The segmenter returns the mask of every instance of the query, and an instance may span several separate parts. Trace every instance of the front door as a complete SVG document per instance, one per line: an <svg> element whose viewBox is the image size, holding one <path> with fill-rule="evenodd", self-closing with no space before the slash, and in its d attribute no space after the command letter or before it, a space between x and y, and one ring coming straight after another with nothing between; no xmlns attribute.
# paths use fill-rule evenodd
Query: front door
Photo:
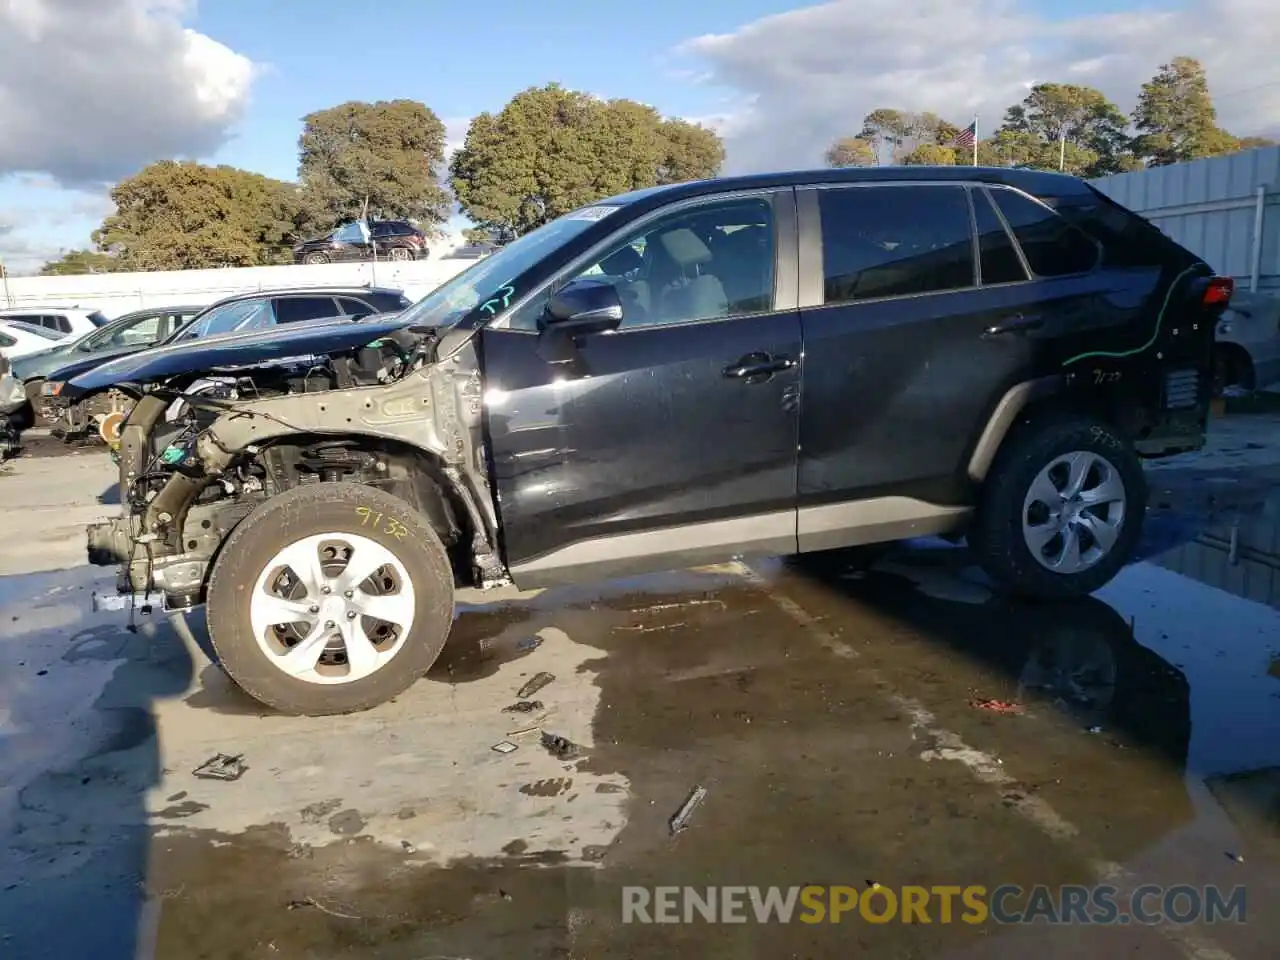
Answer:
<svg viewBox="0 0 1280 960"><path fill-rule="evenodd" d="M794 193L790 189L699 200L647 218L624 236L605 244L577 274L610 277L624 304L624 319L616 331L579 337L572 361L553 363L539 356L539 322L546 294L516 311L506 329L487 328L482 336L487 421L508 566L520 586L690 565L749 551L795 551L796 454L801 337L794 297L794 230L779 230L779 221L794 225Z"/></svg>

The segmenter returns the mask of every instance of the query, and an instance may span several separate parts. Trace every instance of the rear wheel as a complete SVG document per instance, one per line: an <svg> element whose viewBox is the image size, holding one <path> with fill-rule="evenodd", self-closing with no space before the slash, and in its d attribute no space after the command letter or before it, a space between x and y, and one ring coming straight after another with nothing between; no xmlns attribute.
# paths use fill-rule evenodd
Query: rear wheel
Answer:
<svg viewBox="0 0 1280 960"><path fill-rule="evenodd" d="M409 261L413 259L413 251L407 247L397 246L389 249L388 254L389 258L394 261Z"/></svg>
<svg viewBox="0 0 1280 960"><path fill-rule="evenodd" d="M258 507L227 539L211 574L207 599L208 628L215 654L230 677L256 699L282 712L309 715L341 714L370 708L404 691L427 672L445 644L453 619L453 574L443 546L427 521L400 499L375 488L351 483L325 483L289 490Z"/></svg>
<svg viewBox="0 0 1280 960"><path fill-rule="evenodd" d="M325 264L331 261L329 256L322 252L314 252L306 255L303 259L303 263L312 265Z"/></svg>
<svg viewBox="0 0 1280 960"><path fill-rule="evenodd" d="M969 541L980 563L993 579L1019 593L1043 599L1066 599L1090 594L1110 581L1130 558L1140 535L1147 499L1146 479L1132 446L1101 420L1072 419L1025 427L1001 452L989 476Z"/></svg>

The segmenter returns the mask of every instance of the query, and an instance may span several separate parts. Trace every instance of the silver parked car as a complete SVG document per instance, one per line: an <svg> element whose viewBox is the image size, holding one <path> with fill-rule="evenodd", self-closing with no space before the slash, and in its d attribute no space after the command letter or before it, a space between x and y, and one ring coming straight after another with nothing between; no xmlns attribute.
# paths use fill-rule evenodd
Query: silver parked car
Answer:
<svg viewBox="0 0 1280 960"><path fill-rule="evenodd" d="M1241 291L1234 294L1217 327L1215 346L1215 370L1220 390L1233 387L1250 391L1264 389L1280 383L1280 297Z"/></svg>

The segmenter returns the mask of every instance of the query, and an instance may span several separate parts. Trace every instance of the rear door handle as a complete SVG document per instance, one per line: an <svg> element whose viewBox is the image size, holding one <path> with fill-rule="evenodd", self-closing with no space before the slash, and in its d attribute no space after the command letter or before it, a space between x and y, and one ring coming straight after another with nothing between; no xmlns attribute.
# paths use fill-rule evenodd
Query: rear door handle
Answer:
<svg viewBox="0 0 1280 960"><path fill-rule="evenodd" d="M986 328L983 335L989 337L1012 333L1021 333L1042 328L1044 324L1043 316L1035 315L1016 314Z"/></svg>
<svg viewBox="0 0 1280 960"><path fill-rule="evenodd" d="M746 355L722 370L723 374L726 378L757 382L757 378L771 378L773 374L793 368L796 361L784 356L774 356L760 351Z"/></svg>

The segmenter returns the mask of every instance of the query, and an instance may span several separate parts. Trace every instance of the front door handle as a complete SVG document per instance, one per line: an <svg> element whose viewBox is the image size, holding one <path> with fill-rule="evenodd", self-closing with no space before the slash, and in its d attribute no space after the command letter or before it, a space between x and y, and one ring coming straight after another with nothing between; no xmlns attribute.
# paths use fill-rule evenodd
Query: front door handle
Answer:
<svg viewBox="0 0 1280 960"><path fill-rule="evenodd" d="M1042 328L1044 324L1043 316L1034 315L1015 314L997 323L987 327L984 332L984 337L990 337L1012 333L1021 333Z"/></svg>
<svg viewBox="0 0 1280 960"><path fill-rule="evenodd" d="M784 356L775 356L762 352L755 352L741 358L733 364L724 368L723 374L726 378L742 380L749 382L761 382L761 378L771 378L773 374L793 368L796 361Z"/></svg>

